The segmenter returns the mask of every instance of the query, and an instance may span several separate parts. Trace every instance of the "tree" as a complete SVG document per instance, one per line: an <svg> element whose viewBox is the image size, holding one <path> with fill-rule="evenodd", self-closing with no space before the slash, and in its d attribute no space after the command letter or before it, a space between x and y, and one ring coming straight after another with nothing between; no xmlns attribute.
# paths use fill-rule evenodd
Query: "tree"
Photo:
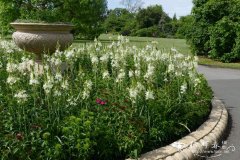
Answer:
<svg viewBox="0 0 240 160"><path fill-rule="evenodd" d="M160 25L170 21L170 17L163 11L162 6L158 5L154 5L156 6L150 6L144 9L139 10L139 12L137 14L136 19L138 23L138 27L141 28L147 28L156 25Z"/></svg>
<svg viewBox="0 0 240 160"><path fill-rule="evenodd" d="M219 59L226 62L233 61L240 59L240 53L237 55L235 52L233 55L234 50L234 46L236 49L237 40L237 36L239 31L236 29L240 21L239 16L240 18L240 9L239 11L240 4L240 0L193 0L194 6L192 10L193 21L192 24L192 31L188 34L187 38L190 43L192 49L196 54L200 54L209 55L214 58Z"/></svg>
<svg viewBox="0 0 240 160"><path fill-rule="evenodd" d="M174 15L172 19L173 21L177 21L177 17L175 12Z"/></svg>
<svg viewBox="0 0 240 160"><path fill-rule="evenodd" d="M153 5L155 6L150 6L146 8L142 9L140 9L136 16L136 20L138 25L138 29L140 29L141 36L142 35L146 35L142 33L145 32L149 32L153 31L157 34L153 34L155 35L163 37L166 37L167 35L167 34L171 33L171 32L167 26L171 25L170 22L171 22L171 18L163 11L162 6L158 5ZM149 33L146 33L147 36ZM156 29L157 27L157 31ZM150 29L147 29L148 28Z"/></svg>
<svg viewBox="0 0 240 160"><path fill-rule="evenodd" d="M138 11L143 5L144 4L142 0L121 0L120 4L121 3L124 7L125 5L125 7L129 12L134 13Z"/></svg>
<svg viewBox="0 0 240 160"><path fill-rule="evenodd" d="M209 56L213 57L211 58L219 59L222 61L227 62L234 61L234 59L238 58L231 54L233 47L234 46L236 37L237 37L235 27L236 27L234 22L228 17L223 17L221 20L217 21L215 25L210 27L209 29L210 35L210 40L209 42L211 49L210 53L209 51Z"/></svg>
<svg viewBox="0 0 240 160"><path fill-rule="evenodd" d="M102 24L105 18L107 10L107 4L106 0L93 0L95 1L89 0L60 0L64 3L60 6L63 8L59 10L62 10L64 14L64 19L71 22L76 25L76 31L81 37L86 38L90 38L92 39L96 37L102 32L103 32Z"/></svg>
<svg viewBox="0 0 240 160"><path fill-rule="evenodd" d="M30 19L43 21L50 22L57 22L61 21L66 22L70 22L76 25L75 34L79 35L85 38L93 38L99 35L101 31L101 24L105 17L107 8L107 4L106 0L93 0L95 1L89 0L0 0L1 7L0 8L0 24L3 24L2 28L9 29L9 23L17 19Z"/></svg>
<svg viewBox="0 0 240 160"><path fill-rule="evenodd" d="M183 16L179 19L178 24L179 22L178 26L179 26L177 30L177 34L176 32L178 38L183 38L190 39L192 30L193 26L193 20L194 20L192 15L186 15L188 16Z"/></svg>
<svg viewBox="0 0 240 160"><path fill-rule="evenodd" d="M10 25L9 23L17 19L19 16L20 15L19 10L18 4L12 5L13 1L9 0L10 1L6 0L1 0L0 3L0 18L1 34L4 35L5 35L9 33Z"/></svg>
<svg viewBox="0 0 240 160"><path fill-rule="evenodd" d="M124 35L130 35L134 29L135 27L135 17L133 13L131 13L126 9L121 8L117 8L113 10L110 10L104 23L104 27L105 31L114 33L118 33Z"/></svg>

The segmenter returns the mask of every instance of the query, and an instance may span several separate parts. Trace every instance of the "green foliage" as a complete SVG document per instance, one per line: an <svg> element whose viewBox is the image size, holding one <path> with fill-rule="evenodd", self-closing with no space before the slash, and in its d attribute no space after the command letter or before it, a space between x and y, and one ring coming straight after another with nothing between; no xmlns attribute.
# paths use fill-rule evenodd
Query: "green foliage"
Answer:
<svg viewBox="0 0 240 160"><path fill-rule="evenodd" d="M129 12L128 10L119 8L117 8L113 10L110 10L105 21L103 25L104 25L104 30L111 33L118 33L122 35L129 35L132 33L135 26L135 21L134 14Z"/></svg>
<svg viewBox="0 0 240 160"><path fill-rule="evenodd" d="M92 39L98 36L102 31L101 24L104 18L106 11L107 6L106 5L106 0L98 0L94 1L88 0L47 0L49 1L43 0L33 0L27 1L21 0L17 1L13 1L0 0L1 7L0 10L0 21L2 28L2 33L6 34L9 30L9 23L17 19L29 19L50 22L69 22L73 23L76 27L75 28L75 34L79 37L86 38L90 38Z"/></svg>
<svg viewBox="0 0 240 160"><path fill-rule="evenodd" d="M235 40L235 45L233 47L232 53L234 56L232 57L238 57L236 58L240 59L240 32L238 29L237 34L237 38ZM239 29L239 26L238 27Z"/></svg>
<svg viewBox="0 0 240 160"><path fill-rule="evenodd" d="M1 31L0 31L2 35L6 35L9 34L10 30L10 25L9 23L15 20L19 17L19 10L17 5L12 6L12 1L8 1L4 0L6 1L1 0L0 3L0 23Z"/></svg>
<svg viewBox="0 0 240 160"><path fill-rule="evenodd" d="M152 26L157 25L161 22L159 21L164 22L165 20L165 18L169 18L165 16L165 12L164 14L162 7L163 6L157 5L153 6L150 6L145 9L141 9L138 13L136 17L136 18L138 25L139 28L147 28Z"/></svg>
<svg viewBox="0 0 240 160"><path fill-rule="evenodd" d="M138 24L138 29L135 34L138 36L142 36L159 37L166 37L169 35L174 35L173 30L175 30L175 22L171 21L171 18L163 11L162 6L158 5L154 5L156 6L150 6L145 9L140 9L136 16L137 26Z"/></svg>
<svg viewBox="0 0 240 160"><path fill-rule="evenodd" d="M212 49L209 54L209 56L215 59L221 58L221 61L227 62L230 62L236 59L240 58L240 57L235 57L235 56L231 54L232 49L235 42L236 32L236 27L233 21L226 17L224 17L219 21L214 25L214 26L210 28L210 46Z"/></svg>
<svg viewBox="0 0 240 160"><path fill-rule="evenodd" d="M236 45L237 31L236 29L238 24L240 21L239 17L240 13L239 9L237 9L240 5L240 1L236 0L231 0L227 1L223 0L193 0L194 6L192 12L193 20L191 24L193 26L192 29L188 29L187 33L180 30L185 36L188 40L194 53L201 55L208 55L213 58L218 59L225 62L229 62L239 60L239 57L237 53L233 51L233 47Z"/></svg>
<svg viewBox="0 0 240 160"><path fill-rule="evenodd" d="M154 26L147 28L143 28L136 31L135 35L137 36L144 37L164 37L163 33L161 33L159 28L157 27L159 26Z"/></svg>
<svg viewBox="0 0 240 160"><path fill-rule="evenodd" d="M101 25L105 17L106 12L107 8L107 4L106 0L94 0L96 1L88 0L80 0L82 1L76 0L62 0L62 6L63 10L60 9L60 10L64 16L64 21L66 18L66 20L71 22L76 25L76 33L82 38L88 38L93 39L99 36L103 31L103 29Z"/></svg>
<svg viewBox="0 0 240 160"><path fill-rule="evenodd" d="M62 156L62 159L68 159L68 158L73 159L88 159L92 156L93 152L93 148L95 144L96 145L94 141L94 137L96 136L96 131L97 127L94 123L94 113L87 110L80 110L80 115L67 117L62 126L61 125L62 131L61 129L63 136L60 138L62 138L61 151L59 152L65 152L64 156L66 157L64 158Z"/></svg>
<svg viewBox="0 0 240 160"><path fill-rule="evenodd" d="M179 22L179 27L178 27L176 35L177 35L177 37L185 39L183 38L185 38L189 39L191 36L191 34L193 26L193 16L189 15L188 16L184 16L179 19L178 24Z"/></svg>
<svg viewBox="0 0 240 160"><path fill-rule="evenodd" d="M175 35L177 31L178 26L178 22L176 18L176 14L174 20L173 20L165 13L160 5L156 5L154 6L150 6L146 8L142 9L141 9L136 13L132 13L125 9L118 8L113 10L110 10L104 23L104 25L105 31L110 33L117 34L126 35L147 37L175 37Z"/></svg>

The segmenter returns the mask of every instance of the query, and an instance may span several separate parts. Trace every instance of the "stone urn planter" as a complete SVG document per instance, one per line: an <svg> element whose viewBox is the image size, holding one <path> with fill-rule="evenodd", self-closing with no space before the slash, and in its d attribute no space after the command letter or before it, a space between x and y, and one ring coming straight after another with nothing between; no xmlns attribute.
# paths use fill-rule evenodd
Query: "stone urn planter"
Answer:
<svg viewBox="0 0 240 160"><path fill-rule="evenodd" d="M47 53L51 54L55 52L58 46L61 51L65 49L70 45L72 44L73 40L73 36L70 32L73 28L74 26L69 24L39 23L23 23L13 22L15 23L11 23L11 26L17 30L13 33L12 37L17 46L26 51L35 53L37 56L37 60L41 59L42 54Z"/></svg>

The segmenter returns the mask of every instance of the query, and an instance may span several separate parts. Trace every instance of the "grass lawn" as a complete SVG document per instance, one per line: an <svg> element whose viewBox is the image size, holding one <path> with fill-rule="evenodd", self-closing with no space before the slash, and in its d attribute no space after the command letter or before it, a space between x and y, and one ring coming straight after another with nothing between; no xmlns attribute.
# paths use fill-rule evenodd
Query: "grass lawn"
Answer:
<svg viewBox="0 0 240 160"><path fill-rule="evenodd" d="M155 41L158 42L159 46L159 49L167 50L168 51L172 48L176 48L179 52L185 54L189 54L191 53L189 47L186 43L186 40L182 39L178 39L162 38L143 37L132 37L130 36L128 37L131 43L129 44L142 48L146 46L147 44L153 42L151 41ZM101 34L98 39L103 43L112 43L110 42L115 41L119 38L118 37L117 35L105 34ZM78 44L87 43L92 43L92 41L75 40L73 44L77 46Z"/></svg>
<svg viewBox="0 0 240 160"><path fill-rule="evenodd" d="M160 48L168 50L169 49L173 47L177 49L180 53L187 54L191 54L191 51L189 47L186 43L186 40L182 39L178 39L162 38L141 37L140 37L129 37L130 42L135 45L139 47L143 47L148 43L153 41L157 41L159 44ZM199 64L202 65L206 65L210 66L215 67L227 68L240 69L240 62L234 63L225 63L207 58L208 57L199 57ZM103 34L98 38L102 41L105 42L109 42L112 40L117 40L117 36L115 35Z"/></svg>
<svg viewBox="0 0 240 160"><path fill-rule="evenodd" d="M175 48L180 52L184 54L190 54L190 50L188 45L186 44L186 40L182 39L178 39L162 38L143 37L132 37L128 36L129 39L132 44L137 46L138 47L143 47L149 43L152 43L150 42L154 41L158 42L159 46L160 49L164 49L169 50L171 48ZM103 34L98 38L102 41L116 40L118 36L115 35Z"/></svg>
<svg viewBox="0 0 240 160"><path fill-rule="evenodd" d="M214 60L204 57L199 57L199 64L201 65L205 65L215 67L225 68L240 69L240 62L234 63L225 63L218 61Z"/></svg>

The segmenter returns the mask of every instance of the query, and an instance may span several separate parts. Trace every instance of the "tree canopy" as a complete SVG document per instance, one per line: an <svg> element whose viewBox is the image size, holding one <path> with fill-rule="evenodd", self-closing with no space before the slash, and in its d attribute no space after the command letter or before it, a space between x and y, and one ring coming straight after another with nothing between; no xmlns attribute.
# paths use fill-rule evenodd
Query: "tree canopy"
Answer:
<svg viewBox="0 0 240 160"><path fill-rule="evenodd" d="M28 19L44 21L49 22L70 22L76 25L75 33L81 37L90 38L94 38L100 33L101 29L101 23L104 19L107 9L107 4L106 0L93 0L95 1L89 0L26 0L0 0L0 23L2 28L2 32L5 32L9 30L9 23L17 19Z"/></svg>
<svg viewBox="0 0 240 160"><path fill-rule="evenodd" d="M107 17L104 23L104 25L105 31L113 33L118 33L122 35L129 35L134 31L132 31L136 24L135 21L134 14L130 13L127 9L119 8L117 8L113 10L108 11Z"/></svg>
<svg viewBox="0 0 240 160"><path fill-rule="evenodd" d="M104 28L107 32L116 33L124 35L138 36L149 37L174 37L178 27L178 23L175 14L175 18L173 20L163 11L162 6L158 5L153 5L155 6L150 6L146 8L142 8L137 11L139 12L133 13L128 10L129 9L118 8L109 11L106 17L106 19L104 23Z"/></svg>
<svg viewBox="0 0 240 160"><path fill-rule="evenodd" d="M195 0L193 2L194 6L192 10L192 18L191 27L187 32L186 37L191 46L191 47L196 54L201 54L208 55L213 58L221 60L225 62L235 61L240 59L239 33L240 11L239 9L240 5L240 0Z"/></svg>

